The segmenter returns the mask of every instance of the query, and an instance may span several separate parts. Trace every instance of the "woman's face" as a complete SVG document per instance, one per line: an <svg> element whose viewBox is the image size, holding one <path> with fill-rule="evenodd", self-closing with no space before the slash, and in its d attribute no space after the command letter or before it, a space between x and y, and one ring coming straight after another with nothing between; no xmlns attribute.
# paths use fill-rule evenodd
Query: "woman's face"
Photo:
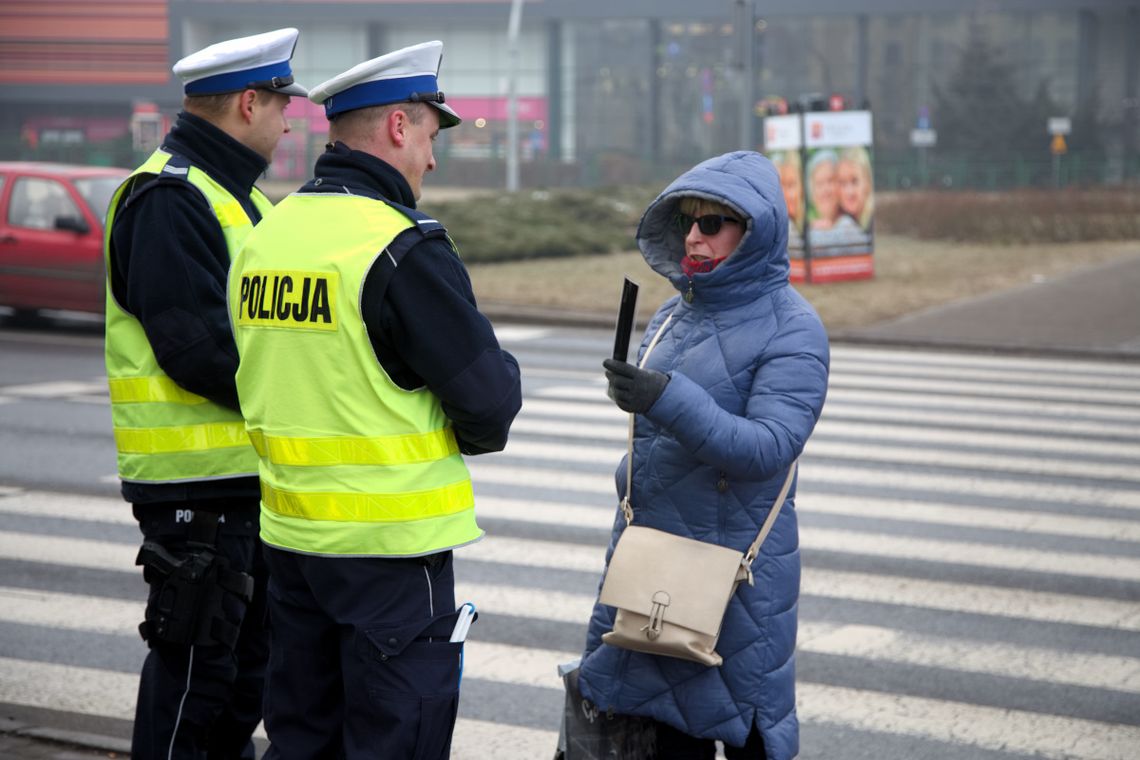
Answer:
<svg viewBox="0 0 1140 760"><path fill-rule="evenodd" d="M811 197L819 218L823 220L834 221L838 216L838 196L835 165L833 161L823 161L811 172L810 183Z"/></svg>
<svg viewBox="0 0 1140 760"><path fill-rule="evenodd" d="M688 256L700 260L725 258L737 248L743 236L745 229L744 222L737 220L723 222L718 232L712 235L706 235L701 232L698 223L693 223L685 237L685 251Z"/></svg>
<svg viewBox="0 0 1140 760"><path fill-rule="evenodd" d="M837 171L839 191L839 204L842 211L856 219L862 214L869 191L868 184L860 167L852 160L840 160Z"/></svg>
<svg viewBox="0 0 1140 760"><path fill-rule="evenodd" d="M788 164L782 164L779 170L779 177L785 200L789 217L794 220L799 218L800 208L802 201L802 184L800 180L800 173L796 167Z"/></svg>

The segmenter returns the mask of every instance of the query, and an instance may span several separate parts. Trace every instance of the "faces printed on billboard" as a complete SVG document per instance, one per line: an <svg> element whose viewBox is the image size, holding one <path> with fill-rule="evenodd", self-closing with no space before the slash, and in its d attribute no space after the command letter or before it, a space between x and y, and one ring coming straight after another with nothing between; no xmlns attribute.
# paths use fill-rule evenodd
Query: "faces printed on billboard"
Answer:
<svg viewBox="0 0 1140 760"><path fill-rule="evenodd" d="M799 150L787 150L770 152L768 156L777 169L788 213L789 227L788 247L790 252L802 254L803 246L803 234L805 222L805 202Z"/></svg>
<svg viewBox="0 0 1140 760"><path fill-rule="evenodd" d="M838 157L837 174L840 210L857 222L863 230L870 232L872 227L874 211L873 177L871 160L868 149L863 147L849 147L841 150Z"/></svg>
<svg viewBox="0 0 1140 760"><path fill-rule="evenodd" d="M808 150L806 168L808 191L807 223L809 240L813 257L837 256L870 253L872 237L871 228L873 220L873 192L870 157L867 147L853 146L842 148L817 148Z"/></svg>

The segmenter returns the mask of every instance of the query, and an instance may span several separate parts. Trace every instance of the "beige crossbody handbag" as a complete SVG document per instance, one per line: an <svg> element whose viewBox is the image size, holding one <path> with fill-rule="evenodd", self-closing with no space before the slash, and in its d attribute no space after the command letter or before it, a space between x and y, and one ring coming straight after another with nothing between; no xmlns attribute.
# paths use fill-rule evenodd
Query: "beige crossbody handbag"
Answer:
<svg viewBox="0 0 1140 760"><path fill-rule="evenodd" d="M715 650L725 612L732 596L741 582L754 583L751 566L782 507L795 475L796 463L792 464L781 490L756 539L745 553L725 547L679 536L653 528L632 525L633 511L629 496L632 490L632 454L634 415L630 414L626 496L620 505L627 524L613 552L599 598L601 603L617 608L613 629L602 636L603 643L627 649L689 660L717 667L724 661ZM654 336L639 366L643 366L670 320L671 315Z"/></svg>

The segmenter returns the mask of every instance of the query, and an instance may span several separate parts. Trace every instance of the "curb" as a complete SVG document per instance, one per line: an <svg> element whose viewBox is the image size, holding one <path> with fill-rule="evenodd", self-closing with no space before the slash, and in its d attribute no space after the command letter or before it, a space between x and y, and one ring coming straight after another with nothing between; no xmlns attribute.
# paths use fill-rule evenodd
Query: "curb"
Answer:
<svg viewBox="0 0 1140 760"><path fill-rule="evenodd" d="M120 754L129 758L131 751L131 741L124 739L100 734L62 729L30 724L8 718L0 718L0 735L8 735L77 748L89 749L103 752Z"/></svg>
<svg viewBox="0 0 1140 760"><path fill-rule="evenodd" d="M606 315L602 313L495 302L479 305L479 310L493 322L537 324L552 326L613 329L616 323L616 316Z"/></svg>

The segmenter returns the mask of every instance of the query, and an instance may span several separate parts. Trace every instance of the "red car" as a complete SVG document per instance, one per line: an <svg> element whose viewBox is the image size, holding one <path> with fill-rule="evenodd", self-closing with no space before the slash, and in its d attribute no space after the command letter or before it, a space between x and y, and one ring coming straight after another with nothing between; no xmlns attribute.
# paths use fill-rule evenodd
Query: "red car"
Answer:
<svg viewBox="0 0 1140 760"><path fill-rule="evenodd" d="M129 173L127 169L30 162L0 162L0 305L11 307L18 318L42 309L73 310L100 313L104 310L103 222L112 193Z"/></svg>

